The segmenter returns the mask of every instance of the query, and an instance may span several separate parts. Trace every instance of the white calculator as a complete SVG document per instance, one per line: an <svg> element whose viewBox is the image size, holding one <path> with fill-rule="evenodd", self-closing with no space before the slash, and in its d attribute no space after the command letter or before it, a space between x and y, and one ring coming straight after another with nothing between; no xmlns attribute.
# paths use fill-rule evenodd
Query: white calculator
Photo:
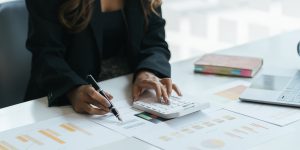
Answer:
<svg viewBox="0 0 300 150"><path fill-rule="evenodd" d="M157 102L157 99L155 95L155 92L151 90L146 90L141 96L138 100L133 103L133 108L135 108L152 114L166 119L176 118L205 109L209 107L209 102L200 101L196 101L195 98L193 98L186 96L181 97L172 95L169 99L170 104L168 105Z"/></svg>

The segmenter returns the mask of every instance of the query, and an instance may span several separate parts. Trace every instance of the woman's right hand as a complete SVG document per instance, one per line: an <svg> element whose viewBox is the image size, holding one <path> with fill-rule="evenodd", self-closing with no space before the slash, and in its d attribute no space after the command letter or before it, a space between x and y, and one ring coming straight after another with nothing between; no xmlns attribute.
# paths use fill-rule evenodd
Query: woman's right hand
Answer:
<svg viewBox="0 0 300 150"><path fill-rule="evenodd" d="M78 87L77 87L74 89L67 93L67 97L70 101L75 112L80 113L88 114L93 115L103 115L111 111L108 108L110 105L104 97L90 85L82 85ZM113 98L109 93L105 92L109 99L110 101Z"/></svg>

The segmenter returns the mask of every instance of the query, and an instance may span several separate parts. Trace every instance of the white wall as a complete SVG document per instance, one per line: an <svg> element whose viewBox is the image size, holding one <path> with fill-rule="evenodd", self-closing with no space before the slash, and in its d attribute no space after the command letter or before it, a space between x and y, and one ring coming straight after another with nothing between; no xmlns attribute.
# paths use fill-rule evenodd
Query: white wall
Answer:
<svg viewBox="0 0 300 150"><path fill-rule="evenodd" d="M300 0L164 0L164 15L167 20L167 38L173 53L172 61L176 61L194 56L198 54L213 52L217 50L226 48L269 37L281 33L300 29Z"/></svg>

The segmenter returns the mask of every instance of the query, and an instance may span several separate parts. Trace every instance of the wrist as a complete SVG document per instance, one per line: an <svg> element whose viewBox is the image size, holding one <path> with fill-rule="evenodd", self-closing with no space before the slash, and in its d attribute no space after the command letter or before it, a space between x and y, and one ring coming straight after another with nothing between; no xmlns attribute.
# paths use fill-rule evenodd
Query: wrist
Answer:
<svg viewBox="0 0 300 150"><path fill-rule="evenodd" d="M139 71L135 73L134 78L135 79L132 81L136 82L134 81L140 78L143 78L145 76L155 76L156 78L156 75L152 72L148 70L146 70L142 69L144 70L139 70Z"/></svg>
<svg viewBox="0 0 300 150"><path fill-rule="evenodd" d="M76 86L72 88L68 91L67 91L65 95L68 100L68 101L72 103L72 101L74 98L74 94L76 94L77 90L78 89L83 85L79 85L77 86Z"/></svg>
<svg viewBox="0 0 300 150"><path fill-rule="evenodd" d="M156 76L156 72L153 70L145 68L141 68L143 69L140 69L135 72L135 76L140 76L138 75L143 74L148 73Z"/></svg>

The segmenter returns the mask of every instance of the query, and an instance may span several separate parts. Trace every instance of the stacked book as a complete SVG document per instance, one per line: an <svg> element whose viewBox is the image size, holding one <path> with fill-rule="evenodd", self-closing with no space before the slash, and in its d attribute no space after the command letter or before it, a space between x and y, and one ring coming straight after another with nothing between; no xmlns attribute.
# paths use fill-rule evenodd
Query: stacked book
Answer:
<svg viewBox="0 0 300 150"><path fill-rule="evenodd" d="M195 67L194 71L198 73L218 74L225 75L237 76L246 77L252 77L259 71L263 64L263 59L261 58L239 56L221 55L219 54L209 54L202 56L200 59L195 62Z"/></svg>

